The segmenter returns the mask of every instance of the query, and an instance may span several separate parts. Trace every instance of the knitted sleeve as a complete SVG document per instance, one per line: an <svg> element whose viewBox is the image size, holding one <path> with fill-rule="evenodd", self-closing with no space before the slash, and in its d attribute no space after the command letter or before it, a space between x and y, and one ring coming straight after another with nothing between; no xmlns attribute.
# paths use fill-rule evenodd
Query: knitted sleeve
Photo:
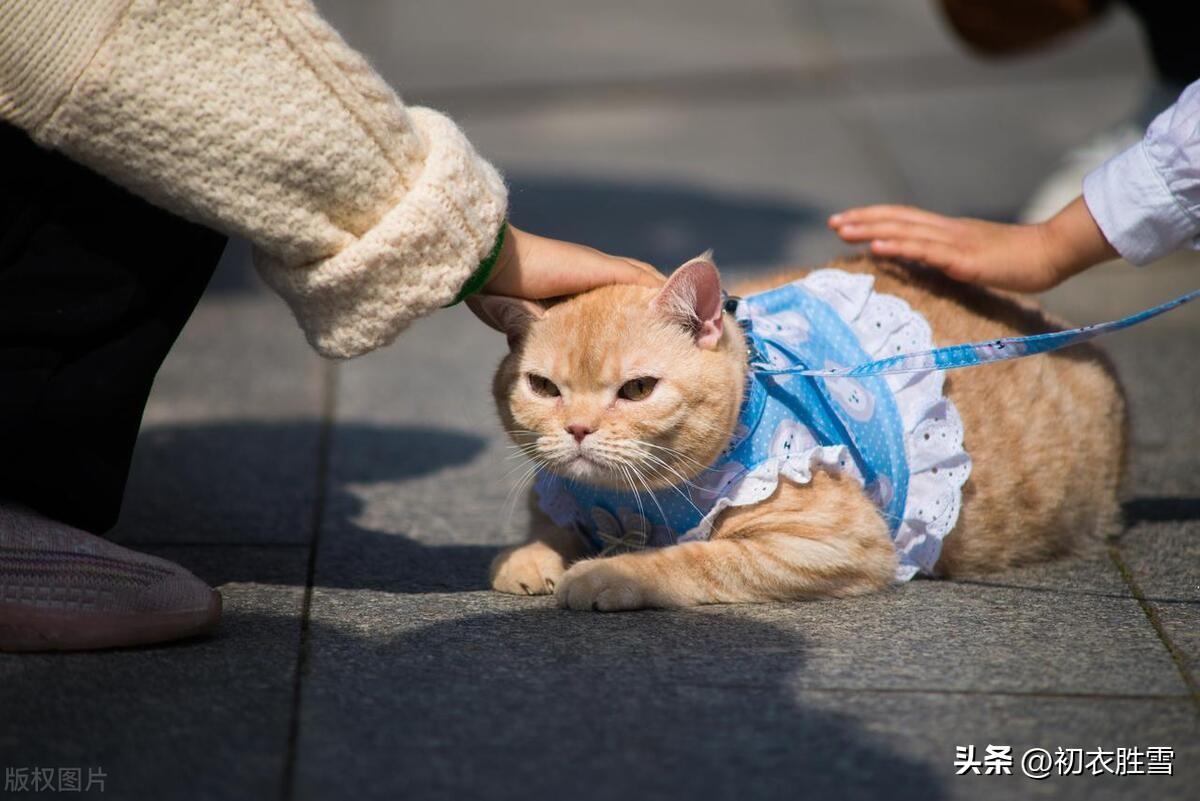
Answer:
<svg viewBox="0 0 1200 801"><path fill-rule="evenodd" d="M493 249L506 213L506 190L497 171L477 155L453 122L433 110L404 106L390 87L321 19L309 0L93 0L69 3L56 0L6 0L0 7L0 116L24 128L43 146L57 149L155 203L181 215L253 242L258 271L288 302L314 348L330 357L352 357L390 342L412 319L451 301Z"/></svg>

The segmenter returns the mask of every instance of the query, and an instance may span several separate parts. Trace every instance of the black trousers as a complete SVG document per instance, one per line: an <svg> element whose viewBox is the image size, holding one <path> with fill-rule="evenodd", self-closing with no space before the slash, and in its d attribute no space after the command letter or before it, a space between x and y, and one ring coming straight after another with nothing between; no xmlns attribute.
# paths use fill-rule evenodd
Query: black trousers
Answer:
<svg viewBox="0 0 1200 801"><path fill-rule="evenodd" d="M53 518L98 534L116 523L142 414L154 377L210 279L224 247L225 237L154 207L66 158L39 148L20 130L0 124L0 497L25 504Z"/></svg>

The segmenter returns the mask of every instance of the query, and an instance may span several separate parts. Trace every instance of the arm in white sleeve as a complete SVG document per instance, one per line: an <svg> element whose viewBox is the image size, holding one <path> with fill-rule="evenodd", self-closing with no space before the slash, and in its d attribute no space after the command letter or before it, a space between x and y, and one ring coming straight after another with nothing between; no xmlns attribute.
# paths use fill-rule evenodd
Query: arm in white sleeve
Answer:
<svg viewBox="0 0 1200 801"><path fill-rule="evenodd" d="M1181 248L1200 249L1200 80L1188 86L1174 105L1163 112L1152 122L1143 140L1107 162L1085 177L1083 195L1089 210L1105 236L1122 257L1137 265L1147 264Z"/></svg>

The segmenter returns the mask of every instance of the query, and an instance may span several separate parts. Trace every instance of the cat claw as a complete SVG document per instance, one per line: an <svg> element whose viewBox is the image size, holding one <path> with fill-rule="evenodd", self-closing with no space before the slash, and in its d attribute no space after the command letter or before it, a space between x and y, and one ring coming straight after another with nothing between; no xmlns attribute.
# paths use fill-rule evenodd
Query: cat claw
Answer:
<svg viewBox="0 0 1200 801"><path fill-rule="evenodd" d="M633 610L649 606L646 593L639 579L613 564L617 559L600 559L577 564L565 573L555 593L559 607L583 611L596 611L603 612Z"/></svg>
<svg viewBox="0 0 1200 801"><path fill-rule="evenodd" d="M555 579L563 574L565 566L562 556L541 543L530 543L502 552L493 562L491 570L491 587L497 591L522 596L540 596L554 593L556 585Z"/></svg>

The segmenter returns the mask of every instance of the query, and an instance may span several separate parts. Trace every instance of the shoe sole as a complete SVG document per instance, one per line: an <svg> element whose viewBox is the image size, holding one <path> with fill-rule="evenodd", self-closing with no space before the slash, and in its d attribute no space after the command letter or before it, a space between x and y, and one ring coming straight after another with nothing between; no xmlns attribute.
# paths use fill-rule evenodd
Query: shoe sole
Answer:
<svg viewBox="0 0 1200 801"><path fill-rule="evenodd" d="M202 609L157 613L123 614L84 613L38 609L25 606L0 603L0 652L17 652L94 650L162 643L209 634L216 629L222 613L222 597L219 591L212 590L208 606Z"/></svg>

